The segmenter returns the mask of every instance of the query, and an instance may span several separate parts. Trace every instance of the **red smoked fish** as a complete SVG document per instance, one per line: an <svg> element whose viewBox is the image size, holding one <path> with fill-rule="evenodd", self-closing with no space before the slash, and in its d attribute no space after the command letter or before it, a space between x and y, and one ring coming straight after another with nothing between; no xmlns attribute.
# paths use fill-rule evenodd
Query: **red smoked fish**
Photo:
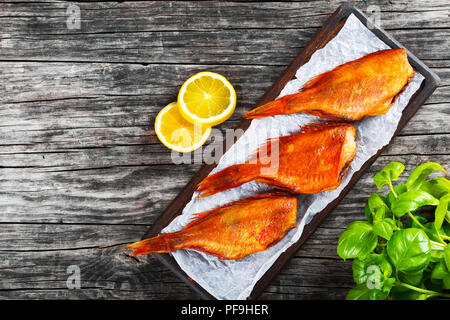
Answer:
<svg viewBox="0 0 450 320"><path fill-rule="evenodd" d="M275 192L258 195L242 199L212 210L197 214L193 221L186 225L181 231L163 234L128 245L126 248L135 250L130 256L146 254L171 252L181 249L193 249L211 254L221 259L239 259L256 252L265 250L275 244L285 236L288 231L296 226L297 197L281 192Z"/></svg>
<svg viewBox="0 0 450 320"><path fill-rule="evenodd" d="M349 123L316 123L304 126L300 133L269 140L261 149L266 149L265 154L257 153L256 158L241 164L233 165L221 171L206 177L198 186L199 197L206 197L225 190L236 187L253 180L270 185L276 188L289 191L293 193L314 193L337 188L340 183L356 153L355 128ZM278 155L273 158L273 147L277 147ZM268 165L275 167L273 170L267 170ZM271 162L277 161L275 166Z"/></svg>
<svg viewBox="0 0 450 320"><path fill-rule="evenodd" d="M256 108L246 113L245 117L251 119L277 115L303 112L329 119L358 120L364 117L385 114L390 108L414 75L414 71L408 61L406 50L402 49L389 49L375 52L353 61L341 65L329 71L315 77L305 84L299 93L287 95Z"/></svg>

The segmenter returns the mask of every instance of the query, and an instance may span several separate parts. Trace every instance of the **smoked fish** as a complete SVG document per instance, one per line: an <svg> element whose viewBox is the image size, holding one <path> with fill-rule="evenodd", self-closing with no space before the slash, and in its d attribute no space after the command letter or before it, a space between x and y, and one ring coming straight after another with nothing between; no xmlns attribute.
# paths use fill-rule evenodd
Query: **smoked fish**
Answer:
<svg viewBox="0 0 450 320"><path fill-rule="evenodd" d="M183 249L191 249L207 253L224 260L229 259L239 259L253 253L265 250L274 245L285 236L288 231L296 226L297 202L297 197L283 192L275 192L257 195L238 200L212 210L197 214L189 224L179 231L170 233L166 233L128 245L127 249L134 249L130 256L155 253L165 253Z"/></svg>
<svg viewBox="0 0 450 320"><path fill-rule="evenodd" d="M356 153L355 128L350 123L313 123L302 127L301 132L286 136L270 139L260 147L252 158L244 163L230 166L205 178L198 186L199 198L209 196L228 189L236 187L253 180L293 193L315 193L334 189L338 187ZM270 163L271 170L267 170ZM274 151L278 154L273 156ZM260 151L265 149L265 153Z"/></svg>
<svg viewBox="0 0 450 320"><path fill-rule="evenodd" d="M340 65L332 70L319 75L308 81L298 93L287 95L256 108L246 113L244 117L251 119L277 115L298 113L302 112L328 119L334 120L355 121L367 116L374 116L385 114L391 107L414 75L414 71L408 61L406 49L388 49L378 51L364 56L356 60Z"/></svg>

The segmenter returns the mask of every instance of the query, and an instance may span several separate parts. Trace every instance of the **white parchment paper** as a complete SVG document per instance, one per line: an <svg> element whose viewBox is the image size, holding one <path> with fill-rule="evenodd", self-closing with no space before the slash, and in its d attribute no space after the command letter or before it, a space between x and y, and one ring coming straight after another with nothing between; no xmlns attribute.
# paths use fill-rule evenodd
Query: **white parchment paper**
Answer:
<svg viewBox="0 0 450 320"><path fill-rule="evenodd" d="M357 153L340 187L335 190L309 195L299 195L299 210L298 217L303 217L298 223L297 227L289 232L281 241L268 250L256 253L239 260L219 260L213 256L192 250L178 250L171 254L187 275L218 299L244 299L248 297L256 283L272 265L279 256L283 252L299 239L305 225L309 223L314 215L337 197L350 180L353 175L366 161L391 140L403 110L408 103L410 98L419 87L424 78L418 72L387 114L368 118L353 123L357 131ZM304 64L296 73L296 78L287 83L279 97L296 92L312 77L332 69L337 66L372 52L389 48L386 44L379 39L352 14L339 33L321 49L315 52L308 63ZM211 174L234 164L245 162L261 143L265 142L267 138L288 135L300 131L299 125L325 120L304 114L293 115L282 115L253 120L243 136L224 154ZM196 199L197 193L194 193L192 200L187 204L182 213L165 228L162 232L171 232L179 230L190 221L193 214L205 211L223 205L232 201L269 190L268 186L253 181L237 187L206 198Z"/></svg>

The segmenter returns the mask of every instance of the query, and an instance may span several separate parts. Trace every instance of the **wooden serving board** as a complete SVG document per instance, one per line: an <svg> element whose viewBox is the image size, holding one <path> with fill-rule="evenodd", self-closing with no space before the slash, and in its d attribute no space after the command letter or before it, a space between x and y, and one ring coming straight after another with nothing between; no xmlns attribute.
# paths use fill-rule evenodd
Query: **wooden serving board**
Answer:
<svg viewBox="0 0 450 320"><path fill-rule="evenodd" d="M392 48L404 48L401 44L383 30L373 25L362 12L349 3L344 3L338 8L311 41L294 59L278 81L274 83L260 99L254 107L262 105L276 98L287 83L294 78L297 70L308 61L315 51L325 46L340 30L349 16L353 14L364 24L371 27L371 31L380 39ZM323 210L315 215L310 223L306 225L299 240L285 251L278 258L255 285L248 299L257 299L268 284L306 240L314 232L324 219L343 198L357 181L366 168L370 166L385 148L380 150L363 165L360 170L354 173L350 181L337 198L326 206ZM173 201L169 205L145 234L142 239L157 235L177 216L181 213L185 206L191 199L197 184L205 178L214 168L215 164L204 165L193 177ZM408 51L409 62L415 70L422 74L425 78L420 87L411 98L409 103L404 110L395 132L394 136L399 132L438 86L440 79L422 62ZM180 278L188 284L205 299L214 299L214 297L198 284L186 275L173 258L168 254L153 254ZM251 120L243 119L237 127L246 130L250 124Z"/></svg>

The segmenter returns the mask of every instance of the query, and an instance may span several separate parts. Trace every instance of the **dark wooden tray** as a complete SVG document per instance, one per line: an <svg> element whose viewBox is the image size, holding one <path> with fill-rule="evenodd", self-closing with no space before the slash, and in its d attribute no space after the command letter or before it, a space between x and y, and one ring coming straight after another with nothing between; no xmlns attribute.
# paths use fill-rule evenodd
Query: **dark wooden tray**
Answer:
<svg viewBox="0 0 450 320"><path fill-rule="evenodd" d="M362 12L349 3L344 3L338 8L311 41L295 58L278 81L274 83L262 97L255 106L259 106L276 98L287 82L293 79L298 68L307 62L315 51L321 48L339 32L349 15L353 14L367 26L371 26L371 31L392 48L404 48L401 44L383 30L373 25ZM366 168L370 166L384 149L383 148L365 163L359 171L354 174L347 186L343 189L338 198L333 201L325 208L314 216L311 222L305 226L300 239L279 256L272 266L256 284L248 299L257 299L268 284L306 240L318 227L324 219L343 198L357 181ZM143 237L147 238L156 235L172 221L176 216L180 214L185 206L190 200L197 184L213 170L216 164L203 166L165 210ZM419 108L438 86L440 79L422 62L408 51L409 61L413 68L425 77L421 86L411 98L409 104L404 110L394 136L400 131ZM206 290L187 276L172 257L168 254L153 254L180 278L188 284L205 299L215 299ZM243 119L237 128L247 129L251 121Z"/></svg>

